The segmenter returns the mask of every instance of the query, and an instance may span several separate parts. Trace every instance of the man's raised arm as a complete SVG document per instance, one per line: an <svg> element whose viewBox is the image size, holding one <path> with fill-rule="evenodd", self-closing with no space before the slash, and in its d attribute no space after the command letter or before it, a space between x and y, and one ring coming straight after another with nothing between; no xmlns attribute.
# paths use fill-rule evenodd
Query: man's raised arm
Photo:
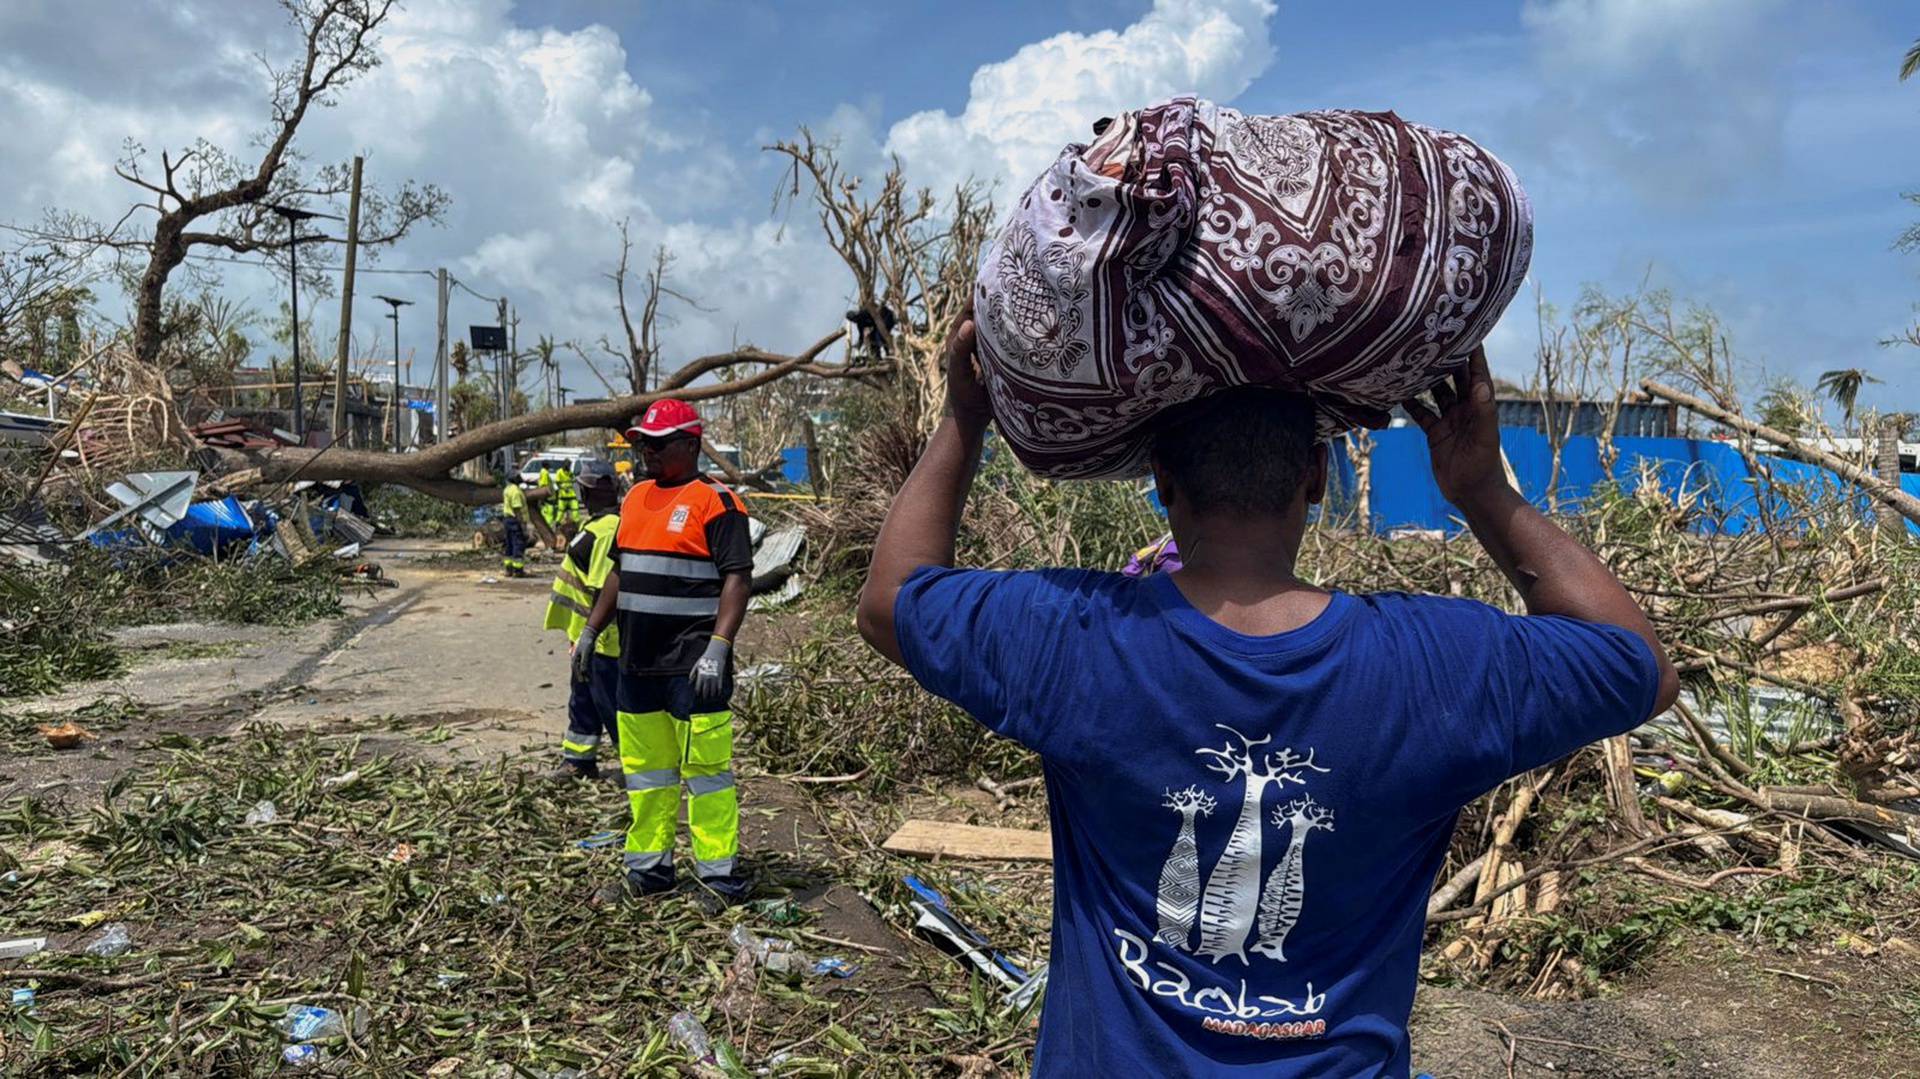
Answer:
<svg viewBox="0 0 1920 1079"><path fill-rule="evenodd" d="M1646 641L1660 669L1653 715L1667 710L1679 693L1678 675L1644 612L1610 570L1594 554L1544 516L1507 482L1501 456L1493 387L1484 352L1477 348L1466 370L1434 390L1439 412L1413 401L1406 409L1427 434L1435 479L1443 496L1461 511L1470 529L1519 593L1530 615L1562 615L1587 622L1613 625L1631 632Z"/></svg>

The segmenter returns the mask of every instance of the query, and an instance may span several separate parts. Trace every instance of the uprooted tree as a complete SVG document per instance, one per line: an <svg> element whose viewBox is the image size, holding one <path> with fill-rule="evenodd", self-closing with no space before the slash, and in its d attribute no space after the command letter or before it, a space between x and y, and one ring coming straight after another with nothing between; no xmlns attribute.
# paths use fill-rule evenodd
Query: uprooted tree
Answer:
<svg viewBox="0 0 1920 1079"><path fill-rule="evenodd" d="M636 387L651 380L652 391L525 414L489 423L418 452L402 454L338 449L281 448L262 451L218 451L234 471L221 484L227 489L305 479L397 483L452 501L481 505L498 497L494 487L451 477L458 465L506 446L572 430L623 426L651 401L670 396L697 401L747 395L793 375L877 382L900 394L901 414L926 431L937 421L944 396L944 371L939 360L945 336L967 302L991 211L970 185L959 188L944 207L927 191L908 188L898 161L893 163L871 199L860 195L861 179L841 169L834 150L803 131L801 141L770 148L791 158L795 170L781 197L799 198L807 176L828 244L852 272L856 308L872 312L885 306L896 314L890 340L877 352L850 349L843 364L822 358L846 331L836 327L802 349L781 353L750 345L692 360L664 377L652 376L661 354L656 321L667 259L659 255L648 278L641 333L633 333L623 285L629 241L623 229L621 269L613 277L628 339L629 374Z"/></svg>
<svg viewBox="0 0 1920 1079"><path fill-rule="evenodd" d="M395 0L280 0L291 25L300 37L298 56L286 65L264 64L270 84L271 121L258 136L259 156L236 154L202 139L179 151L160 150L157 163L137 138L128 139L115 172L142 192L141 199L111 226L76 214L51 214L37 234L41 242L107 249L117 253L134 284L132 351L140 363L156 364L171 328L165 294L170 279L197 247L241 254L282 252L295 240L296 231L273 207L299 209L346 193L351 169L337 163L310 168L294 143L301 124L314 108L332 106L343 88L379 63L376 34L394 8ZM406 182L391 192L363 191L359 243L365 257L399 239L421 221L439 220L449 197L437 187ZM302 234L301 243L337 243L345 238ZM320 284L318 271L302 270L310 284Z"/></svg>

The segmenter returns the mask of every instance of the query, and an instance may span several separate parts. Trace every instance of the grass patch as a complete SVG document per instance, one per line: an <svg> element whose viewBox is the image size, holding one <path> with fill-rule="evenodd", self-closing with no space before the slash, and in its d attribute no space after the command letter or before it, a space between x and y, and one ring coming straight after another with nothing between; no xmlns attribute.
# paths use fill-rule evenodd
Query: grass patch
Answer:
<svg viewBox="0 0 1920 1079"><path fill-rule="evenodd" d="M273 558L249 562L192 558L168 562L149 552L117 552L77 549L69 563L32 567L0 566L0 605L6 625L0 635L0 696L29 696L49 692L71 682L108 677L125 670L126 656L109 642L109 631L118 626L186 621L214 621L241 624L293 625L340 614L342 583L332 563L324 559L301 568Z"/></svg>

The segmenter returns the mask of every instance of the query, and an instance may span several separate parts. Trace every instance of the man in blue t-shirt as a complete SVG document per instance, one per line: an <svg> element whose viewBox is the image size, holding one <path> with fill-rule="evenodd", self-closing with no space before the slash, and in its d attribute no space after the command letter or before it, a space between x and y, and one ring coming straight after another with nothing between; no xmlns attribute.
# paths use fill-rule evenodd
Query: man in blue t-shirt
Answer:
<svg viewBox="0 0 1920 1079"><path fill-rule="evenodd" d="M1533 508L1505 480L1485 355L1410 412L1426 433L1437 484L1512 583L1529 614L1517 617L1469 600L1402 594L1351 594L1307 585L1293 573L1310 506L1322 497L1327 463L1306 398L1257 388L1222 391L1157 428L1151 467L1185 566L1141 579L1084 570L1001 572L951 569L956 531L991 412L972 364L972 321L958 328L949 349L949 412L896 498L879 538L857 616L864 637L928 688L1043 758L1056 866L1050 979L1034 1063L1039 1075L1408 1076L1408 1033L1427 898L1461 806L1508 778L1639 724L1674 700L1678 679L1643 612L1602 563Z"/></svg>

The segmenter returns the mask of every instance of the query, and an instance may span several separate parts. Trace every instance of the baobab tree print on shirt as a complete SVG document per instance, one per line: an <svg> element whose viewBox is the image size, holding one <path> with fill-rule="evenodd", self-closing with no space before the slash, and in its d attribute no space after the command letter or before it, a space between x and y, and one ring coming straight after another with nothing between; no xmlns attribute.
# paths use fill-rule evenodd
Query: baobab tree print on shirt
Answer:
<svg viewBox="0 0 1920 1079"><path fill-rule="evenodd" d="M1217 964L1229 956L1248 963L1247 946L1260 913L1263 836L1263 801L1270 786L1305 785L1309 773L1325 773L1330 770L1316 765L1311 749L1303 756L1287 746L1266 752L1257 752L1271 741L1271 735L1253 739L1228 725L1215 724L1232 736L1221 749L1203 748L1195 752L1206 759L1206 767L1229 781L1241 781L1241 805L1231 834L1205 885L1199 904L1199 945L1196 953ZM1172 869L1181 852L1178 839L1161 878L1158 908L1162 916L1159 939L1184 951L1188 947L1186 934L1169 934L1166 913L1178 909L1182 878ZM1182 810L1182 837L1192 829L1192 813Z"/></svg>
<svg viewBox="0 0 1920 1079"><path fill-rule="evenodd" d="M1181 791L1168 793L1164 805L1181 814L1181 828L1162 868L1157 895L1158 939L1175 948L1190 950L1192 932L1200 896L1198 851L1195 835L1195 816L1211 816L1217 801L1193 785Z"/></svg>
<svg viewBox="0 0 1920 1079"><path fill-rule="evenodd" d="M1314 830L1333 830L1333 812L1306 795L1281 807L1276 807L1272 818L1275 826L1289 828L1289 845L1279 864L1269 876L1260 900L1257 919L1258 939L1251 950L1276 960L1285 962L1284 942L1299 918L1305 899L1304 852L1306 837Z"/></svg>

